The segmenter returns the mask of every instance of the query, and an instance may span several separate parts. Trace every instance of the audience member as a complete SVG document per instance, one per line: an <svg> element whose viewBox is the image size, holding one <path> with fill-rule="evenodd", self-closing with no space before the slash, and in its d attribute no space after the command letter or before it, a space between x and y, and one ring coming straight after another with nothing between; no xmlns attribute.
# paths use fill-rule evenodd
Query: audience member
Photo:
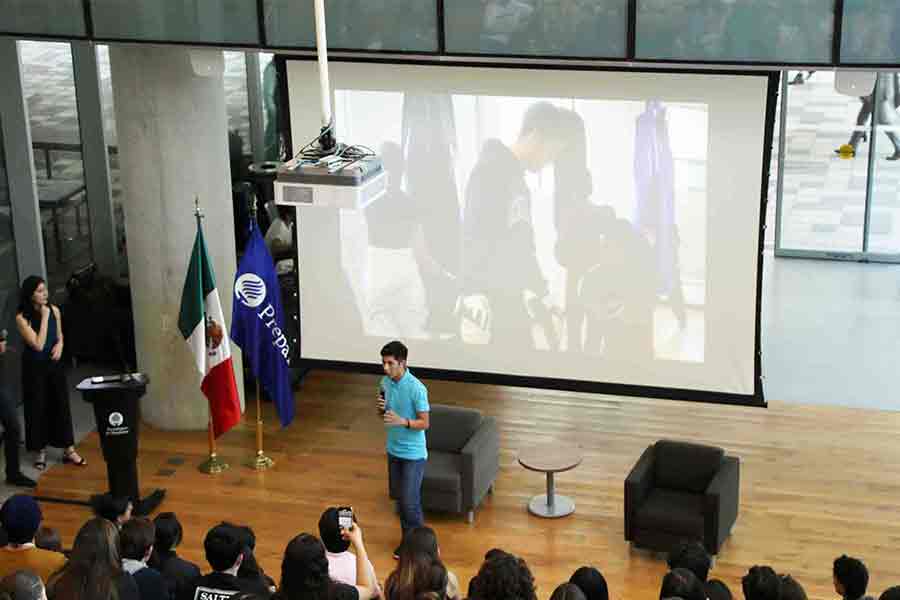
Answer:
<svg viewBox="0 0 900 600"><path fill-rule="evenodd" d="M550 597L550 600L587 600L586 596L580 587L572 583L562 583L555 589Z"/></svg>
<svg viewBox="0 0 900 600"><path fill-rule="evenodd" d="M852 600L871 599L871 596L866 596L869 576L868 571L864 564L858 559L842 555L834 560L833 567L833 581L835 591L845 600Z"/></svg>
<svg viewBox="0 0 900 600"><path fill-rule="evenodd" d="M31 571L25 570L20 570L5 576L0 582L0 600L47 600L45 587L40 577Z"/></svg>
<svg viewBox="0 0 900 600"><path fill-rule="evenodd" d="M64 566L66 559L62 554L35 547L34 539L41 522L42 514L38 503L29 495L16 494L7 499L0 510L0 521L7 536L7 545L0 549L0 573L7 574L22 570L32 571L45 581L53 573Z"/></svg>
<svg viewBox="0 0 900 600"><path fill-rule="evenodd" d="M237 575L239 579L248 581L252 583L258 583L271 592L275 591L275 581L265 573L256 559L255 554L256 539L255 534L249 526L233 524L224 520L220 525L231 528L241 543L243 558L239 569Z"/></svg>
<svg viewBox="0 0 900 600"><path fill-rule="evenodd" d="M684 568L677 568L668 572L663 578L659 596L660 600L675 598L680 598L683 600L706 600L706 594L702 583L692 571Z"/></svg>
<svg viewBox="0 0 900 600"><path fill-rule="evenodd" d="M269 598L270 592L261 582L238 579L237 574L244 557L242 541L231 526L217 525L207 533L204 542L206 558L213 570L208 574L195 579L192 584L186 587L178 600L193 600L201 596L213 597L217 594L223 598L230 598L238 592L250 592Z"/></svg>
<svg viewBox="0 0 900 600"><path fill-rule="evenodd" d="M357 581L362 582L354 586L334 581L329 576L325 547L319 539L309 533L302 533L291 540L286 547L282 563L280 584L275 596L275 600L368 600L373 597L376 589L367 567L368 557L363 541L362 528L357 524L352 528L342 532L350 541L357 556Z"/></svg>
<svg viewBox="0 0 900 600"><path fill-rule="evenodd" d="M607 581L597 568L586 566L582 566L574 572L569 581L569 583L576 585L588 600L609 600Z"/></svg>
<svg viewBox="0 0 900 600"><path fill-rule="evenodd" d="M900 586L894 586L887 589L880 595L879 600L900 600Z"/></svg>
<svg viewBox="0 0 900 600"><path fill-rule="evenodd" d="M489 559L483 562L472 584L472 593L469 598L480 600L537 600L533 576L525 561L511 554L497 552Z"/></svg>
<svg viewBox="0 0 900 600"><path fill-rule="evenodd" d="M492 548L485 553L484 557L484 561L488 561L503 556L511 556L510 554L499 548ZM477 576L477 574L471 578L468 585L466 598L473 598L474 594L473 595L474 586Z"/></svg>
<svg viewBox="0 0 900 600"><path fill-rule="evenodd" d="M118 547L119 543L117 527L110 521L103 518L93 518L83 525L76 535L70 557L63 568L50 577L47 586L47 594L50 600L141 600L138 589L133 577L122 569Z"/></svg>
<svg viewBox="0 0 900 600"><path fill-rule="evenodd" d="M155 569L148 566L147 562L152 554L155 537L155 526L150 520L144 517L130 519L122 524L120 532L120 543L123 569L133 576L140 593L141 600L169 600L170 592L161 574Z"/></svg>
<svg viewBox="0 0 900 600"><path fill-rule="evenodd" d="M183 534L182 526L173 512L165 512L157 515L154 520L155 532L154 551L148 564L160 572L165 581L171 597L180 599L192 582L201 576L200 568L195 564L185 560L178 556L175 549L181 543Z"/></svg>
<svg viewBox="0 0 900 600"><path fill-rule="evenodd" d="M807 596L805 591L801 584L795 580L792 576L788 574L780 575L781 579L781 589L780 600L807 600Z"/></svg>
<svg viewBox="0 0 900 600"><path fill-rule="evenodd" d="M350 585L355 585L359 583L356 578L356 555L349 551L350 542L342 536L338 520L338 508L329 506L322 514L318 524L321 541L325 547L328 563L329 575L333 581ZM377 588L376 596L381 596L381 589L377 582L377 577L370 560L367 565L370 570L370 575Z"/></svg>
<svg viewBox="0 0 900 600"><path fill-rule="evenodd" d="M750 567L747 574L742 579L742 588L745 600L780 600L781 588L781 580L770 566L757 566Z"/></svg>
<svg viewBox="0 0 900 600"><path fill-rule="evenodd" d="M704 586L708 600L733 600L733 596L729 588L723 581L716 579L709 579Z"/></svg>
<svg viewBox="0 0 900 600"><path fill-rule="evenodd" d="M426 563L440 563L446 571L447 577L447 583L444 593L448 599L452 600L460 597L459 583L456 575L447 569L440 556L440 551L435 533L430 527L420 527L408 531L399 550L399 560L402 561L405 555L408 562L420 559L424 559ZM399 563L395 573L401 572ZM400 581L404 581L401 576Z"/></svg>
<svg viewBox="0 0 900 600"><path fill-rule="evenodd" d="M709 572L711 565L711 559L705 547L701 542L693 540L683 540L669 553L667 563L670 570L678 568L683 568L691 571L703 583L707 582Z"/></svg>
<svg viewBox="0 0 900 600"><path fill-rule="evenodd" d="M385 583L385 600L415 600L424 596L444 598L458 598L458 584L451 586L448 572L439 555L436 537L432 529L425 527L419 527L407 530L398 552L398 566L388 577Z"/></svg>
<svg viewBox="0 0 900 600"><path fill-rule="evenodd" d="M105 518L120 528L122 524L131 518L133 505L129 499L116 497L109 493L93 495L90 499L90 503L94 514L98 517Z"/></svg>
<svg viewBox="0 0 900 600"><path fill-rule="evenodd" d="M35 540L34 542L37 548L60 553L63 553L63 548L61 538L59 534L55 529L41 525L38 529L35 535Z"/></svg>

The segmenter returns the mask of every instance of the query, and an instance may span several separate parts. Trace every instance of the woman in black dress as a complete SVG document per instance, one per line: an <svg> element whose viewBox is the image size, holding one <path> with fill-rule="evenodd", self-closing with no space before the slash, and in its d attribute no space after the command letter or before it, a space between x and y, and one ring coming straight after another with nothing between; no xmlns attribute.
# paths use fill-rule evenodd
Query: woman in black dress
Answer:
<svg viewBox="0 0 900 600"><path fill-rule="evenodd" d="M75 451L73 429L69 401L68 386L62 362L63 340L60 311L58 307L49 303L46 282L38 276L29 276L22 285L15 323L24 342L22 361L22 384L26 431L26 449L38 453L34 465L37 470L46 470L46 446L64 448L62 462L82 466L86 465L85 460Z"/></svg>

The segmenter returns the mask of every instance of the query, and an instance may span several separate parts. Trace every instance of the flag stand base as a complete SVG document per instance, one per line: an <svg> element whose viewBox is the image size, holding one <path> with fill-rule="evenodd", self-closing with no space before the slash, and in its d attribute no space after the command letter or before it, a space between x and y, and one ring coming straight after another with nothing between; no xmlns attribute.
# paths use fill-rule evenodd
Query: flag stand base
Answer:
<svg viewBox="0 0 900 600"><path fill-rule="evenodd" d="M263 471L273 467L275 465L274 460L264 454L262 450L259 450L254 457L248 460L245 465L257 471Z"/></svg>
<svg viewBox="0 0 900 600"><path fill-rule="evenodd" d="M223 472L229 468L229 464L219 459L215 453L211 453L207 461L205 461L198 466L199 471L206 474L217 474Z"/></svg>

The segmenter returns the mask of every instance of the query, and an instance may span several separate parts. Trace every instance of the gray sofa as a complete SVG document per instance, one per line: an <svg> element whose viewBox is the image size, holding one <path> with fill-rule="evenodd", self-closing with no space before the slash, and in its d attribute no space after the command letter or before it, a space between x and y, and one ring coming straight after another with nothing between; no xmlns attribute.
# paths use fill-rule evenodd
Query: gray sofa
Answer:
<svg viewBox="0 0 900 600"><path fill-rule="evenodd" d="M499 433L494 417L484 417L480 411L465 408L431 404L430 427L426 434L428 455L422 488L422 505L425 510L467 514L467 521L471 523L474 519L474 511L486 494L491 491L499 470ZM393 482L389 481L390 497L396 499Z"/></svg>
<svg viewBox="0 0 900 600"><path fill-rule="evenodd" d="M667 552L683 539L701 540L709 553L715 555L731 531L739 513L740 462L737 457L726 455L721 448L677 441L661 440L646 449L626 479L624 492L625 516L625 539L636 546Z"/></svg>

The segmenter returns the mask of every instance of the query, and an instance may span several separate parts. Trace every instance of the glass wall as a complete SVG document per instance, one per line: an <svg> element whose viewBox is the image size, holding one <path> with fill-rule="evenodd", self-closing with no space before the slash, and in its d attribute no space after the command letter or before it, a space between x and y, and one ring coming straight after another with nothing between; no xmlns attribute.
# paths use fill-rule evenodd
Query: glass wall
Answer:
<svg viewBox="0 0 900 600"><path fill-rule="evenodd" d="M83 0L0 0L0 31L11 33L24 33L81 37L86 35Z"/></svg>
<svg viewBox="0 0 900 600"><path fill-rule="evenodd" d="M900 62L900 3L895 0L844 0L843 13L843 28L841 40L841 61L848 63L861 63L880 64Z"/></svg>
<svg viewBox="0 0 900 600"><path fill-rule="evenodd" d="M450 52L513 55L531 55L585 57L625 57L627 45L627 0L454 0L444 4L446 48Z"/></svg>
<svg viewBox="0 0 900 600"><path fill-rule="evenodd" d="M81 141L74 81L71 46L63 42L37 42L21 41L19 45L21 54L23 87L28 109L48 276L52 294L61 291L71 272L90 263L93 258L91 244L89 216L83 170Z"/></svg>
<svg viewBox="0 0 900 600"><path fill-rule="evenodd" d="M102 39L112 39L239 44L255 45L260 42L256 2L245 0L131 0L127 2L120 0L89 0L95 37Z"/></svg>
<svg viewBox="0 0 900 600"><path fill-rule="evenodd" d="M327 0L326 7L328 48L367 50L388 50L418 52L434 52L438 51L437 28L437 3L421 0ZM315 27L313 2L299 2L295 0L263 0L267 44L272 47L294 47L315 48Z"/></svg>
<svg viewBox="0 0 900 600"><path fill-rule="evenodd" d="M893 261L900 259L900 118L897 108L900 103L900 77L894 72L872 74L865 88L842 91L846 86L832 70L791 75L787 93L787 118L783 159L783 186L781 197L780 234L776 249L780 254Z"/></svg>
<svg viewBox="0 0 900 600"><path fill-rule="evenodd" d="M834 0L638 0L636 31L636 57L644 59L673 59L677 60L830 63L832 58L832 42L834 22Z"/></svg>

